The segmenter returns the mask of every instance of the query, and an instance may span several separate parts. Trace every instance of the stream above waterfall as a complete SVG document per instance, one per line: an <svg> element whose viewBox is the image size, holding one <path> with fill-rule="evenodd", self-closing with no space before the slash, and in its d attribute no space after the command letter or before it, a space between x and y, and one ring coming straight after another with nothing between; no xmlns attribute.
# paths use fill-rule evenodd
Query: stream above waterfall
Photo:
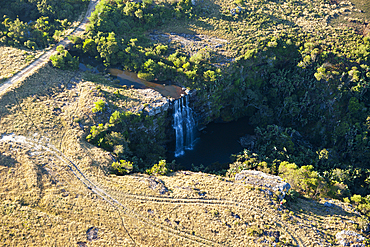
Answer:
<svg viewBox="0 0 370 247"><path fill-rule="evenodd" d="M138 78L137 73L131 72L126 70L122 70L118 68L105 68L103 64L96 59L85 54L78 54L80 53L70 51L71 56L78 56L80 62L79 69L83 71L89 71L93 73L97 73L105 71L117 78L120 82L119 84L122 86L132 87L136 89L145 89L150 88L160 93L162 96L171 98L178 99L185 94L185 92L182 87L166 82L167 83L159 82L151 82Z"/></svg>
<svg viewBox="0 0 370 247"><path fill-rule="evenodd" d="M133 72L128 71L124 71L116 68L109 68L111 69L107 69L112 76L116 76L120 81L120 85L124 85L138 89L152 88L153 90L157 91L162 95L165 97L170 97L175 99L179 99L185 92L182 88L176 85L164 84L159 83L151 82L138 78L137 74Z"/></svg>
<svg viewBox="0 0 370 247"><path fill-rule="evenodd" d="M220 123L213 122L207 125L206 128L199 133L195 142L192 150L185 150L184 155L175 157L176 142L171 142L168 146L167 161L176 160L176 163L180 165L180 169L192 169L192 164L198 167L202 164L205 169L207 167L211 170L219 170L228 168L227 164L230 163L230 155L243 151L243 148L239 142L240 137L242 137L248 134L253 135L254 131L254 127L249 124L249 118L245 117L232 122Z"/></svg>
<svg viewBox="0 0 370 247"><path fill-rule="evenodd" d="M174 126L174 132L183 133L183 139L177 139L178 143L182 143L183 147L176 152L176 139L167 145L167 161L170 162L175 159L180 169L193 169L192 165L198 167L202 166L211 170L216 170L227 169L230 162L230 156L244 150L238 140L247 134L252 135L254 128L249 123L249 119L245 117L235 121L223 123L217 122L213 122L207 125L206 128L199 132L196 131L197 128L192 119L184 120L181 128L175 128L176 125L181 127L181 123L177 122ZM179 101L182 96L187 97L185 93L181 87L174 85L163 84L145 81L137 77L136 73L125 71L115 68L105 69L101 62L85 55L80 55L80 69L84 71L88 70L94 73L109 71L111 75L120 80L120 84L139 89L150 88L159 92L164 96L173 98ZM184 98L181 104L185 104L184 109L181 113L181 117L190 116L191 108L187 108L186 104L189 101ZM189 126L191 126L193 133L189 135L190 131ZM173 107L176 108L176 102Z"/></svg>

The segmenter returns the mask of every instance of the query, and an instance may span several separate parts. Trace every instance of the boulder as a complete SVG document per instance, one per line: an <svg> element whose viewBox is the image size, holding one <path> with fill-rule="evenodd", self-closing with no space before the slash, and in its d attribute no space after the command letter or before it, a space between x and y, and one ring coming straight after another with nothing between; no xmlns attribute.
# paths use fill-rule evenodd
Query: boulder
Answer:
<svg viewBox="0 0 370 247"><path fill-rule="evenodd" d="M335 235L337 241L339 245L343 246L360 247L365 247L364 240L365 242L365 237L353 231L348 230L344 230L339 232Z"/></svg>
<svg viewBox="0 0 370 247"><path fill-rule="evenodd" d="M270 191L274 192L279 198L281 201L285 196L285 195L289 190L291 188L290 184L285 182L278 176L267 174L260 171L250 170L244 170L235 175L235 181L239 181L243 183L252 185L254 186L267 188Z"/></svg>

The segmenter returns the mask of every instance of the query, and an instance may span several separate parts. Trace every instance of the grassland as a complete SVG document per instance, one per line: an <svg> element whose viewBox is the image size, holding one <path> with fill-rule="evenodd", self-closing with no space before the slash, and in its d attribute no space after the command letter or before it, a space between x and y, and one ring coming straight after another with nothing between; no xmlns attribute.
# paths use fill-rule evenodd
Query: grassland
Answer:
<svg viewBox="0 0 370 247"><path fill-rule="evenodd" d="M362 219L350 208L341 204L332 208L328 208L317 202L304 200L297 201L291 209L282 208L278 209L278 203L263 191L205 174L185 172L179 172L166 177L151 177L140 174L122 177L110 176L101 169L91 163L91 156L86 151L75 163L88 179L92 180L96 187L87 187L69 170L67 165L51 151L36 145L31 145L32 141L16 144L14 142L2 143L1 150L9 150L9 144L12 150L4 153L2 159L6 162L1 171L2 223L1 238L4 245L64 246L65 242L69 246L85 242L92 246L133 246L134 242L140 246L267 246L275 242L282 247L291 244L303 246L321 243L324 247L334 242L334 232L344 229L356 230ZM86 231L92 227L99 228L97 239L91 242L87 240ZM118 203L112 204L98 194L102 194L107 198L108 193ZM108 163L102 152L99 165ZM78 144L70 148L78 148Z"/></svg>
<svg viewBox="0 0 370 247"><path fill-rule="evenodd" d="M41 51L34 51L26 49L13 48L13 47L0 46L0 83L7 78L11 77L12 76L23 68L27 66L29 64L37 57L43 52Z"/></svg>
<svg viewBox="0 0 370 247"><path fill-rule="evenodd" d="M268 246L274 243L278 246L294 245L311 246L318 244L325 246L335 242L334 234L342 229L358 231L365 221L348 205L335 201L336 206L326 207L320 202L300 198L289 207L280 206L276 196L271 196L262 190L209 174L186 172L178 172L165 176L151 176L140 174L117 176L108 173L113 158L106 152L85 142L86 128L100 119L91 113L91 109L102 94L117 91L110 80L97 75L84 75L79 72L60 71L46 65L37 73L27 78L15 88L0 98L0 122L2 138L0 142L0 171L1 223L0 238L3 246L134 246L239 246ZM127 89L120 92L129 104L120 105L134 111L145 99L136 91ZM89 229L97 229L97 235L86 234Z"/></svg>
<svg viewBox="0 0 370 247"><path fill-rule="evenodd" d="M11 90L0 96L0 212L0 241L3 246L219 246L325 246L335 245L335 234L342 230L352 230L360 233L367 221L349 205L335 200L332 206L323 206L327 200L316 201L300 198L286 206L281 206L275 195L269 195L263 190L235 182L231 179L207 174L181 171L165 176L150 176L143 174L117 176L110 174L109 168L113 160L109 153L91 145L85 141L90 126L100 123L104 115L94 114L90 111L99 99L107 100L110 111L116 110L137 112L143 110L143 105L155 103L155 99L147 97L144 91L122 88L104 76L86 73L57 70L46 64L34 74L24 79ZM347 18L356 18L358 5L365 2L356 2L354 7L347 2L336 6L317 1L301 1L299 9L268 1L248 1L244 5L248 10L269 17L266 29L256 30L252 24L241 21L232 21L222 17L237 5L226 1L208 1L198 2L207 14L196 19L162 27L159 32L190 45L185 47L189 53L197 50L201 46L189 47L196 42L189 42L179 34L203 35L205 41L198 43L203 47L217 40L224 45L215 49L225 58L231 59L250 47L236 48L247 39L257 40L267 35L277 35L291 26L297 25L308 32L318 33L323 30L334 35L347 16L346 24L356 23ZM86 232L96 228L97 234L91 236ZM320 17L313 14L318 11L324 14Z"/></svg>

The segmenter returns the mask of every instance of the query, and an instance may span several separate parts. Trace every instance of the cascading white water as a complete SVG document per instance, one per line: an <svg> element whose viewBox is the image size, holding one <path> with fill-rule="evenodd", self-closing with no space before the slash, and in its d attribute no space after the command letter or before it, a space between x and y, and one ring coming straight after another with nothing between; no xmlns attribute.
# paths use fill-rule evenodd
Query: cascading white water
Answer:
<svg viewBox="0 0 370 247"><path fill-rule="evenodd" d="M189 107L189 99L188 95L187 95L175 101L174 110L174 126L176 137L176 143L175 158L184 154L184 149L189 150L193 149L194 145L195 135L195 126L196 126L193 114L193 110Z"/></svg>
<svg viewBox="0 0 370 247"><path fill-rule="evenodd" d="M182 106L182 98L179 98L181 99L175 101L174 116L174 125L176 140L176 144L175 157L177 157L184 154L184 150L183 145L184 141L183 134L183 126L182 109L181 104Z"/></svg>
<svg viewBox="0 0 370 247"><path fill-rule="evenodd" d="M185 120L186 132L185 145L185 149L190 150L192 150L194 146L194 141L195 131L194 133L195 126L195 122L192 109L189 106L189 101L188 96L186 96L185 101L185 110L184 108L185 116Z"/></svg>

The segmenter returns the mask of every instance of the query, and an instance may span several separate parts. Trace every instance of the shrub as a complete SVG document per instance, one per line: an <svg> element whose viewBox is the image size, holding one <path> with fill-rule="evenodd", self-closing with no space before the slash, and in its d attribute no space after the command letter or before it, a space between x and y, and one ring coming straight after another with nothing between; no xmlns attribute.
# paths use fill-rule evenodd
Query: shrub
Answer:
<svg viewBox="0 0 370 247"><path fill-rule="evenodd" d="M234 3L239 6L243 6L244 4L244 0L235 0Z"/></svg>
<svg viewBox="0 0 370 247"><path fill-rule="evenodd" d="M90 133L86 138L88 141L93 143L99 146L100 146L102 141L103 141L105 134L107 130L107 126L102 124L100 124L96 126L92 126L90 130Z"/></svg>
<svg viewBox="0 0 370 247"><path fill-rule="evenodd" d="M37 46L36 42L28 40L25 42L24 41L24 46L30 49L35 50L39 47Z"/></svg>
<svg viewBox="0 0 370 247"><path fill-rule="evenodd" d="M247 235L252 236L259 236L263 234L263 230L261 229L257 226L253 226L246 229L246 231Z"/></svg>
<svg viewBox="0 0 370 247"><path fill-rule="evenodd" d="M121 175L130 173L133 169L133 163L131 161L121 160L120 161L114 162L112 164L112 168L114 172Z"/></svg>
<svg viewBox="0 0 370 247"><path fill-rule="evenodd" d="M153 2L153 0L143 0L142 2L146 5L151 5Z"/></svg>
<svg viewBox="0 0 370 247"><path fill-rule="evenodd" d="M149 169L146 170L146 172L150 175L164 175L168 174L171 170L170 170L166 161L167 160L160 160L158 164L153 165L153 167Z"/></svg>
<svg viewBox="0 0 370 247"><path fill-rule="evenodd" d="M140 72L138 74L138 78L149 81L153 81L155 77L154 74L150 73L146 73Z"/></svg>
<svg viewBox="0 0 370 247"><path fill-rule="evenodd" d="M296 164L287 162L282 162L279 167L279 175L287 180L287 182L291 185L293 189L302 194L305 194L314 198L317 198L321 194L325 194L325 188L327 185L324 180L317 172L313 170L313 165L303 166L300 169Z"/></svg>
<svg viewBox="0 0 370 247"><path fill-rule="evenodd" d="M275 161L271 164L260 160L257 154L253 153L246 149L245 150L237 155L232 156L235 160L235 161L229 165L229 170L228 168L227 175L230 177L232 177L237 173L243 170L256 170L271 174L277 174L277 165Z"/></svg>
<svg viewBox="0 0 370 247"><path fill-rule="evenodd" d="M159 55L163 55L167 52L168 48L168 46L166 45L158 45L156 48L156 54Z"/></svg>
<svg viewBox="0 0 370 247"><path fill-rule="evenodd" d="M95 106L92 110L93 113L101 112L105 111L105 108L106 102L101 99L94 103L95 105Z"/></svg>
<svg viewBox="0 0 370 247"><path fill-rule="evenodd" d="M109 120L109 123L114 125L120 123L122 120L123 113L122 115L119 111L115 111L114 114L113 112Z"/></svg>
<svg viewBox="0 0 370 247"><path fill-rule="evenodd" d="M347 202L351 201L354 205L355 204L357 210L361 212L363 214L369 217L370 215L370 195L369 195L362 197L361 195L355 194L350 198L350 201L348 198L344 198L344 201Z"/></svg>
<svg viewBox="0 0 370 247"><path fill-rule="evenodd" d="M61 45L57 47L57 54L52 55L50 58L51 61L54 67L65 70L70 69L74 70L78 69L79 63L79 59L75 57L72 57L68 51Z"/></svg>

